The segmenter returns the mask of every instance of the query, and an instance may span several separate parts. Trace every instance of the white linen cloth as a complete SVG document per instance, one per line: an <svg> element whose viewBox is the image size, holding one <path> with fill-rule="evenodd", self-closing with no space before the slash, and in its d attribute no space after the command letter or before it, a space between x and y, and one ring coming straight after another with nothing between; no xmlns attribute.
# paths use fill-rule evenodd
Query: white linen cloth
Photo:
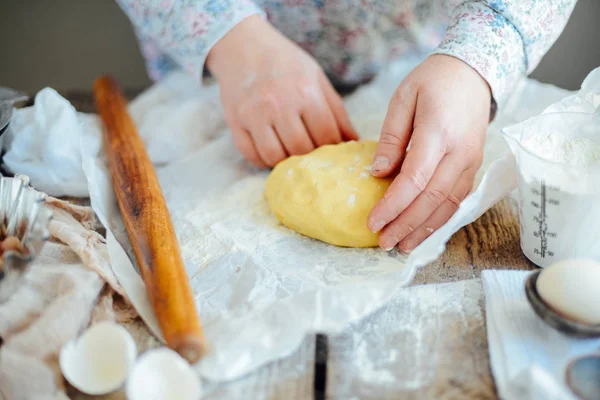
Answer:
<svg viewBox="0 0 600 400"><path fill-rule="evenodd" d="M93 323L104 320L128 321L137 316L135 312L121 296L117 296L118 303L113 303L114 294L125 295L115 278L108 262L108 255L104 239L92 229L97 225L93 211L90 207L80 207L50 198L48 202L54 214L49 227L51 238L45 245L16 292L4 303L0 304L0 333L3 343L0 347L0 399L29 399L44 400L67 399L65 382L58 366L58 352L65 343L74 338Z"/></svg>
<svg viewBox="0 0 600 400"><path fill-rule="evenodd" d="M600 350L600 339L578 339L569 337L552 328L537 316L527 299L525 292L525 279L532 272L487 270L482 272L482 280L485 298L486 320L491 367L500 398L508 400L516 399L529 400L575 400L576 398L565 384L565 367L574 358Z"/></svg>

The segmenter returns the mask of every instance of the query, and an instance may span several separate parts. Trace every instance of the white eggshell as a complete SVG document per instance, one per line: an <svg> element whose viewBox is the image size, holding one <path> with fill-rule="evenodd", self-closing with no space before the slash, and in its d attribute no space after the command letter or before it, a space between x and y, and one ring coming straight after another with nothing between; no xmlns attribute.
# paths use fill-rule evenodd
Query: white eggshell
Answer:
<svg viewBox="0 0 600 400"><path fill-rule="evenodd" d="M201 392L200 382L197 375L188 363L175 352L167 348L158 348L146 352L138 359L126 384L126 393L128 400L164 400L168 399L189 400L200 400Z"/></svg>
<svg viewBox="0 0 600 400"><path fill-rule="evenodd" d="M600 263L585 259L575 259L558 262L545 268L538 277L536 287L541 298L550 306L565 317L580 322L590 324L600 324Z"/></svg>
<svg viewBox="0 0 600 400"><path fill-rule="evenodd" d="M93 395L107 394L120 388L124 383L135 361L137 351L135 342L126 329L112 322L102 322L92 326L78 338L69 342L61 348L59 359L59 363L63 374L69 383L82 392Z"/></svg>

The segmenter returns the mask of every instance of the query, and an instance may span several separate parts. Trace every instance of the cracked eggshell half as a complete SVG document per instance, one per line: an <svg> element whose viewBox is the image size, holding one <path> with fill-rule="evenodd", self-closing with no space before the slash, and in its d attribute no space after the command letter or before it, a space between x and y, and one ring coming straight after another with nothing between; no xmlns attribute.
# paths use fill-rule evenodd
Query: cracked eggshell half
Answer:
<svg viewBox="0 0 600 400"><path fill-rule="evenodd" d="M129 400L161 400L165 399L198 400L201 396L201 387L198 375L188 363L174 351L164 347L147 351L138 359L126 384L126 395Z"/></svg>
<svg viewBox="0 0 600 400"><path fill-rule="evenodd" d="M123 386L136 359L137 351L135 342L126 329L112 322L102 322L92 326L79 337L69 342L63 346L60 352L59 361L62 373L68 382L81 392L92 395L100 395L112 392Z"/></svg>

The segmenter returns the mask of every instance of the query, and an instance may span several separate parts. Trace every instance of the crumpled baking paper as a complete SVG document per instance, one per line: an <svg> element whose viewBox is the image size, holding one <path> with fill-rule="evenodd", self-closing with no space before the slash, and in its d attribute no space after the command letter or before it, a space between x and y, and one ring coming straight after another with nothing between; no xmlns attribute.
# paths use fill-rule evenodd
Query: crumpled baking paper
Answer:
<svg viewBox="0 0 600 400"><path fill-rule="evenodd" d="M38 93L35 98L35 106L14 111L10 124L5 145L9 149L2 159L11 171L29 176L31 184L37 189L55 196L69 196L82 197L87 196L87 188L85 184L85 177L81 168L81 155L79 147L80 126L76 111L70 103L51 88L45 88Z"/></svg>
<svg viewBox="0 0 600 400"><path fill-rule="evenodd" d="M94 116L78 113L72 105L52 88L44 88L36 95L34 106L14 111L4 145L6 153L2 160L12 172L29 175L32 186L53 196L88 197L88 184L82 169L80 142L83 131L87 129L99 129L100 123ZM214 86L199 90L199 85L182 73L175 73L143 93L130 103L129 111L146 145L150 158L155 165L163 165L182 158L201 147L226 126L218 94L218 87Z"/></svg>
<svg viewBox="0 0 600 400"><path fill-rule="evenodd" d="M409 284L417 269L436 259L453 233L474 220L516 187L516 172L513 158L499 132L499 128L537 114L550 104L567 95L566 91L525 79L517 88L511 100L489 129L483 166L477 177L477 189L466 199L452 218L407 257L377 249L343 249L303 237L281 226L270 213L263 195L266 172L253 169L239 155L226 131L214 135L199 150L156 170L169 207L210 349L208 354L196 367L203 378L219 381L235 379L264 364L291 354L307 333L315 332L338 333L351 322L359 320L386 303L397 288ZM81 139L84 171L88 180L92 205L107 229L107 244L116 276L137 309L154 333L161 336L145 292L115 199L101 146L101 137L97 129L85 129ZM362 137L377 139L393 89L419 60L415 59L393 65L373 82L345 100L352 120Z"/></svg>

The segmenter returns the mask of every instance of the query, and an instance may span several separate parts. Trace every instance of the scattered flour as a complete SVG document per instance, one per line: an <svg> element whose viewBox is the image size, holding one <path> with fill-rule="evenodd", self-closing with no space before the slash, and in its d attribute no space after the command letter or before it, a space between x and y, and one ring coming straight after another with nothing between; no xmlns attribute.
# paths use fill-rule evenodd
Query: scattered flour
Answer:
<svg viewBox="0 0 600 400"><path fill-rule="evenodd" d="M585 166L600 163L600 145L586 138L581 137L577 138L570 138L558 132L551 132L532 136L523 142L524 147L540 157L548 160L565 163L577 166Z"/></svg>
<svg viewBox="0 0 600 400"><path fill-rule="evenodd" d="M349 206L353 206L355 204L356 200L356 195L354 194L350 194L347 200L347 202Z"/></svg>

